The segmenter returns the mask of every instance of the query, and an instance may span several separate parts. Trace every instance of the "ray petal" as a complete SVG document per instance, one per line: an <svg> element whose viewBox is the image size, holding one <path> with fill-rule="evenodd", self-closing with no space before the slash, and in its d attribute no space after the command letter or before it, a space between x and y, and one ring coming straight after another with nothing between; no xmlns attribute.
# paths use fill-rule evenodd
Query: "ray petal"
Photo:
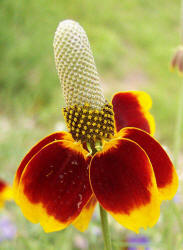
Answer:
<svg viewBox="0 0 183 250"><path fill-rule="evenodd" d="M124 128L115 136L121 136L122 138L126 138L131 140L135 142L142 147L147 154L151 162L155 175L158 189L160 193L161 199L161 200L172 199L176 192L177 192L178 186L178 177L175 169L170 159L165 151L159 143L152 136L145 132L139 129L133 128Z"/></svg>
<svg viewBox="0 0 183 250"><path fill-rule="evenodd" d="M19 182L16 203L20 206L23 213L27 219L34 223L40 222L46 232L50 232L60 230L64 228L74 221L79 215L83 207L86 205L92 194L89 181L89 166L90 158L87 157L88 152L84 150L79 142L75 142L63 140L57 141L58 140L50 143L41 149L38 153L33 156L24 169Z"/></svg>
<svg viewBox="0 0 183 250"><path fill-rule="evenodd" d="M127 139L123 139L114 139L104 145L103 151L96 153L91 162L90 171L90 177L91 185L97 199L104 208L121 224L125 227L136 232L138 232L140 228L152 227L157 221L159 217L160 207L159 195L153 170L150 162L145 152L139 145L132 141Z"/></svg>
<svg viewBox="0 0 183 250"><path fill-rule="evenodd" d="M153 116L150 114L149 109L150 109L152 105L152 101L150 96L145 92L141 91L130 91L128 92L122 92L115 94L112 100L114 115L116 128L117 132L121 129L125 127L136 127L146 131L147 132L151 134L154 134L155 128L155 124Z"/></svg>

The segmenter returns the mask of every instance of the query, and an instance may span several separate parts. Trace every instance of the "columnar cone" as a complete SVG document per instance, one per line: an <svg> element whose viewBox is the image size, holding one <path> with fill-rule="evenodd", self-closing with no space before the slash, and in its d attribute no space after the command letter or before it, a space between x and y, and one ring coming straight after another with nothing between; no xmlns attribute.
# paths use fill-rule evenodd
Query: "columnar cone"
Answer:
<svg viewBox="0 0 183 250"><path fill-rule="evenodd" d="M83 106L87 103L92 108L100 110L105 104L105 99L102 92L100 84L100 79L96 67L90 46L87 36L85 32L81 26L77 22L70 20L65 20L58 25L55 35L53 44L54 48L55 62L61 84L63 89L66 107L69 107L75 105Z"/></svg>

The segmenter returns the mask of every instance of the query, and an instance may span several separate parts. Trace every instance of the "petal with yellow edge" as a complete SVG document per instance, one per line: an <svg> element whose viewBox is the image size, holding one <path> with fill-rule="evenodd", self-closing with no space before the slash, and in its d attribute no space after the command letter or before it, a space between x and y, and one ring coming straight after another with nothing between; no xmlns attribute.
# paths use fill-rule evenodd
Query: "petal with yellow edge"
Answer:
<svg viewBox="0 0 183 250"><path fill-rule="evenodd" d="M1 179L0 180L0 208L3 207L5 201L11 200L13 199L12 188L5 182Z"/></svg>
<svg viewBox="0 0 183 250"><path fill-rule="evenodd" d="M157 141L151 136L147 133L139 129L133 128L124 128L115 136L121 136L122 138L126 138L136 142L141 147L142 147L147 154L151 162L155 175L158 189L159 189L161 200L172 199L176 192L177 192L178 186L178 177L175 169L170 159L165 151Z"/></svg>
<svg viewBox="0 0 183 250"><path fill-rule="evenodd" d="M7 185L1 178L0 180L0 193L2 193L7 186Z"/></svg>
<svg viewBox="0 0 183 250"><path fill-rule="evenodd" d="M72 223L79 231L84 232L88 227L90 221L92 217L95 207L97 203L97 201L94 195L92 195L92 196L88 202L82 210L78 218Z"/></svg>
<svg viewBox="0 0 183 250"><path fill-rule="evenodd" d="M152 227L158 220L160 212L160 203L158 195L159 195L153 170L150 162L145 152L139 145L132 141L127 139L118 139L116 138L105 144L103 150L100 152L96 153L91 162L90 171L90 180L93 191L97 199L100 203L119 223L125 227L138 233L140 228Z"/></svg>
<svg viewBox="0 0 183 250"><path fill-rule="evenodd" d="M45 231L46 232L58 231L66 227L78 217L82 209L87 203L90 198L92 193L89 181L89 166L90 158L87 157L88 152L84 150L79 142L75 142L63 140L55 141L45 146L36 154L31 159L23 170L19 184L17 194L17 203L21 208L24 215L27 219L34 223L40 223Z"/></svg>
<svg viewBox="0 0 183 250"><path fill-rule="evenodd" d="M149 109L150 109L152 105L152 101L150 96L145 92L141 91L131 91L127 92L122 92L115 94L112 100L115 122L117 133L121 129L125 127L136 127L146 131L147 132L151 134L154 134L155 128L155 124L153 116L150 114Z"/></svg>
<svg viewBox="0 0 183 250"><path fill-rule="evenodd" d="M25 156L21 162L16 173L14 181L14 196L16 201L16 193L19 182L23 171L27 164L35 154L39 152L43 147L52 142L58 140L68 140L73 141L73 139L70 133L66 132L56 132L47 136L34 145L31 149Z"/></svg>

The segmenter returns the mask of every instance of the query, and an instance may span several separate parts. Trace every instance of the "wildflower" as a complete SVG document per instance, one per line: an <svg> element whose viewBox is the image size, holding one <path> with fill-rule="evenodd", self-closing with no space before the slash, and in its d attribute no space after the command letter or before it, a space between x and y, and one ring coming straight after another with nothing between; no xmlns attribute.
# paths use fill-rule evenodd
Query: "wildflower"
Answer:
<svg viewBox="0 0 183 250"><path fill-rule="evenodd" d="M11 240L15 238L16 236L17 231L16 227L13 223L10 218L6 216L2 216L1 218L0 216L0 242L7 240Z"/></svg>
<svg viewBox="0 0 183 250"><path fill-rule="evenodd" d="M12 188L5 182L1 179L0 180L0 208L2 208L4 204L5 201L10 200L11 200L13 195L12 192Z"/></svg>
<svg viewBox="0 0 183 250"><path fill-rule="evenodd" d="M174 55L171 62L171 68L172 70L177 69L180 74L182 74L183 72L183 46L179 46Z"/></svg>
<svg viewBox="0 0 183 250"><path fill-rule="evenodd" d="M78 23L68 20L60 23L55 34L54 43L55 58L58 74L62 84L66 106L63 110L64 116L69 132L56 132L46 137L39 142L26 154L17 171L14 182L14 191L15 199L27 219L34 223L40 223L46 232L50 232L63 229L72 223L80 232L86 229L93 213L97 201L123 226L136 232L142 227L153 226L159 218L161 200L172 199L177 189L178 183L176 172L167 154L156 140L149 134L154 132L154 121L149 112L151 105L151 98L145 92L126 92L118 93L112 98L112 105L106 101L101 90L99 78L86 34Z"/></svg>
<svg viewBox="0 0 183 250"><path fill-rule="evenodd" d="M130 246L129 245L128 250L139 250L137 249L141 250L140 249L144 250L148 250L150 249L148 245L149 245L149 239L145 236L131 236L129 237L128 238L128 242Z"/></svg>
<svg viewBox="0 0 183 250"><path fill-rule="evenodd" d="M82 250L83 249L88 249L88 242L85 238L78 234L78 235L75 236L74 240L74 244L77 248Z"/></svg>

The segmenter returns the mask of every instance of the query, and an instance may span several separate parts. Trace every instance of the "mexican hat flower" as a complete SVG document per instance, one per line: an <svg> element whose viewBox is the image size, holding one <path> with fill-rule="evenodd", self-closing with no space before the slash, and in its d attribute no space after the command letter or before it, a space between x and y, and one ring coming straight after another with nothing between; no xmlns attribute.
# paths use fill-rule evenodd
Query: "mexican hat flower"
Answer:
<svg viewBox="0 0 183 250"><path fill-rule="evenodd" d="M60 23L56 31L54 39L54 50L56 66L63 90L66 106L62 109L69 132L56 132L39 141L24 157L16 173L14 183L14 191L15 199L27 219L34 223L40 223L46 232L61 230L72 224L82 232L86 229L90 220L97 202L123 226L136 232L141 228L151 227L157 222L160 212L160 205L163 200L172 199L177 190L178 182L175 170L167 154L156 140L152 136L154 129L154 121L149 112L151 105L151 98L144 92L123 92L115 94L110 104L103 95L98 74L86 33L77 22L67 20Z"/></svg>
<svg viewBox="0 0 183 250"><path fill-rule="evenodd" d="M4 180L0 179L0 207L1 209L4 205L5 201L11 200L13 198L12 189Z"/></svg>

